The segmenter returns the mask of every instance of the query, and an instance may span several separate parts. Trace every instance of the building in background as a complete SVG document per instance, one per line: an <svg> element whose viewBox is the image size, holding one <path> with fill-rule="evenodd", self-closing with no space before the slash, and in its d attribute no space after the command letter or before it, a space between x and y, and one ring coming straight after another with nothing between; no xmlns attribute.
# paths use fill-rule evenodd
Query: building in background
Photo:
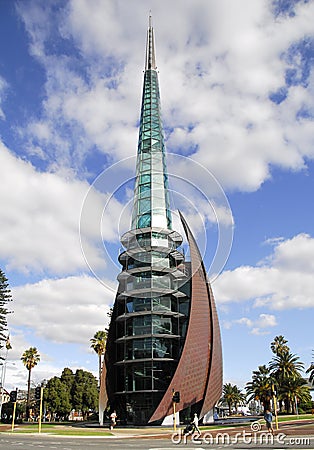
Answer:
<svg viewBox="0 0 314 450"><path fill-rule="evenodd" d="M173 392L180 392L180 401L175 405L182 417L190 417L195 411L202 418L211 410L221 395L222 383L222 357L219 324L214 299L199 250L189 227L181 213L180 217L189 246L190 261L186 260L181 246L183 239L177 231L173 230L168 188L168 180L163 132L161 120L158 77L155 58L154 34L150 19L147 35L146 54L133 209L131 229L120 238L124 249L119 258L122 269L118 277L119 284L108 334L101 390L102 402L108 399L110 408L116 410L120 421L134 424L161 423L173 413Z"/></svg>

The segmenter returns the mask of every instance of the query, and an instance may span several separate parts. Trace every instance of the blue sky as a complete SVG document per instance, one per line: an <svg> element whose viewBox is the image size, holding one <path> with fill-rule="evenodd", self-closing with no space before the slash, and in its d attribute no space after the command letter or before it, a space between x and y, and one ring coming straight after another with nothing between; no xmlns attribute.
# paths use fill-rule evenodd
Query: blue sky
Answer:
<svg viewBox="0 0 314 450"><path fill-rule="evenodd" d="M243 387L259 364L267 363L271 359L270 344L275 335L282 334L307 367L311 363L314 277L314 215L312 203L314 160L313 120L314 116L314 1L307 1L227 0L168 2L136 0L132 2L102 0L42 1L0 0L0 126L1 208L0 265L8 277L14 298L9 323L12 344L7 367L6 388L26 388L27 375L19 360L26 347L37 346L42 360L33 373L34 382L60 374L65 366L90 370L97 374L97 358L88 345L94 332L107 326L107 313L114 300L118 271L119 237L129 226L143 76L146 32L149 10L153 13L162 107L175 226L179 228L176 208L182 209L200 244L209 273L219 312L223 344L224 380Z"/></svg>

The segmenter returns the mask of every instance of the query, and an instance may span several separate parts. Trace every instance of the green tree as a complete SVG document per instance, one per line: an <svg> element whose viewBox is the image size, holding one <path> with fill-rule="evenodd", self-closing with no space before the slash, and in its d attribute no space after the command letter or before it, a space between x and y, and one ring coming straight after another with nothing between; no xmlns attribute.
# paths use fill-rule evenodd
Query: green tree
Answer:
<svg viewBox="0 0 314 450"><path fill-rule="evenodd" d="M305 385L306 383L300 374L304 369L304 364L300 361L299 357L291 352L289 346L287 345L288 341L281 335L274 338L270 345L272 351L274 355L268 366L259 366L258 370L253 372L252 381L246 384L246 390L250 400L260 400L265 409L270 407L273 387L276 387L276 396L280 406L280 410L283 411L283 404L288 413L295 411L295 398L304 403L309 402L308 389Z"/></svg>
<svg viewBox="0 0 314 450"><path fill-rule="evenodd" d="M279 356L284 353L290 351L289 347L286 345L288 341L281 335L278 336L277 335L271 343L271 350L275 355Z"/></svg>
<svg viewBox="0 0 314 450"><path fill-rule="evenodd" d="M273 380L270 373L270 369L265 365L260 365L256 371L253 371L252 377L252 381L247 383L245 388L248 396L248 400L255 400L260 401L264 408L264 409L268 409L270 406L271 393L272 389Z"/></svg>
<svg viewBox="0 0 314 450"><path fill-rule="evenodd" d="M304 402L305 403L311 401L311 396L309 388L305 379L301 377L288 377L285 381L283 387L282 385L282 390L284 393L285 404L287 412L290 412L290 407L292 414L296 414L296 401Z"/></svg>
<svg viewBox="0 0 314 450"><path fill-rule="evenodd" d="M8 280L3 272L0 268L0 349L4 347L4 343L7 342L7 313L8 315L7 303L12 300L11 292L9 288Z"/></svg>
<svg viewBox="0 0 314 450"><path fill-rule="evenodd" d="M88 413L91 410L96 410L98 405L98 393L97 380L92 373L85 371L81 369L78 369L75 374L73 383L72 388L72 405L75 410L83 412L82 413L84 421L87 419Z"/></svg>
<svg viewBox="0 0 314 450"><path fill-rule="evenodd" d="M62 382L61 378L55 376L48 381L46 386L44 390L44 399L46 404L46 408L49 412L52 418L56 417L59 419L64 420L68 417L70 413L72 408L71 399L71 394L66 383Z"/></svg>
<svg viewBox="0 0 314 450"><path fill-rule="evenodd" d="M280 405L280 410L282 410L283 402L286 410L289 414L289 412L294 410L294 401L291 400L291 389L293 390L302 381L301 372L304 368L304 364L300 361L298 356L292 353L287 345L287 341L281 336L277 336L271 346L273 349L274 356L268 365L271 372L271 375L274 380L277 387L277 394ZM272 346L276 341L276 345Z"/></svg>
<svg viewBox="0 0 314 450"><path fill-rule="evenodd" d="M36 347L31 347L27 350L25 350L21 358L22 361L24 365L28 371L28 381L26 411L26 416L27 420L29 418L30 398L31 373L32 369L37 365L40 360L40 356Z"/></svg>
<svg viewBox="0 0 314 450"><path fill-rule="evenodd" d="M74 375L73 371L69 368L64 368L63 370L60 378L62 383L64 383L69 391L70 392L72 388L74 381Z"/></svg>
<svg viewBox="0 0 314 450"><path fill-rule="evenodd" d="M48 380L46 387L44 390L44 398L48 410L52 416L62 420L67 418L72 409L82 412L84 420L86 419L90 410L97 410L98 396L97 380L92 373L79 369L74 374L72 370L68 368L64 368L60 377L54 377Z"/></svg>
<svg viewBox="0 0 314 450"><path fill-rule="evenodd" d="M313 384L314 384L314 359L311 363L310 367L306 370L306 373L310 373L309 378L309 382ZM314 358L314 351L313 353L313 360Z"/></svg>
<svg viewBox="0 0 314 450"><path fill-rule="evenodd" d="M102 359L106 349L106 345L108 332L106 330L104 331L97 331L94 336L94 337L90 339L91 344L91 348L97 353L98 357L99 380L99 385L100 387L101 379Z"/></svg>
<svg viewBox="0 0 314 450"><path fill-rule="evenodd" d="M229 415L231 415L231 410L233 404L237 410L237 405L242 401L244 400L244 396L236 385L232 385L231 383L225 383L223 387L223 395L221 399L222 404L223 403L227 403L229 411Z"/></svg>
<svg viewBox="0 0 314 450"><path fill-rule="evenodd" d="M283 383L286 378L293 377L300 377L300 371L304 369L304 363L300 362L298 356L289 352L284 352L279 356L275 356L270 363L269 367L273 376L280 384Z"/></svg>
<svg viewBox="0 0 314 450"><path fill-rule="evenodd" d="M234 405L236 412L238 408L239 403L241 406L241 403L245 402L246 398L245 393L244 395L236 385L235 388L235 394Z"/></svg>

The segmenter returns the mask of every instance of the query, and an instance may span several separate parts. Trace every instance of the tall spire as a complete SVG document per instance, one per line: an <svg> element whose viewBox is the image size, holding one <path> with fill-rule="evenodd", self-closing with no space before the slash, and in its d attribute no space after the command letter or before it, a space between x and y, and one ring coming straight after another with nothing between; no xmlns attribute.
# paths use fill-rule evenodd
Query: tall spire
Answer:
<svg viewBox="0 0 314 450"><path fill-rule="evenodd" d="M152 227L171 229L171 214L169 205L168 182L166 165L164 139L161 119L160 106L160 99L158 79L158 75L156 70L154 36L151 15L149 17L149 25L147 33L146 56L139 135L135 190L134 191L134 199L132 219L132 229Z"/></svg>
<svg viewBox="0 0 314 450"><path fill-rule="evenodd" d="M149 26L147 32L146 54L145 70L157 70L155 57L154 38L154 33L152 25L152 17L150 13L149 18Z"/></svg>

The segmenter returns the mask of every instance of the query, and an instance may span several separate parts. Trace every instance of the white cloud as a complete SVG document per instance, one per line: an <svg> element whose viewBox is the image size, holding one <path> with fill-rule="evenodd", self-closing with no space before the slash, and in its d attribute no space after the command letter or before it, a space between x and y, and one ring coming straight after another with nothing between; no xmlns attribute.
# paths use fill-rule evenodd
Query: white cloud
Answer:
<svg viewBox="0 0 314 450"><path fill-rule="evenodd" d="M305 165L304 157L313 157L311 127L311 120L296 120L296 114L303 105L313 109L313 80L310 76L308 86L289 87L287 99L277 106L270 100L268 95L285 84L285 71L289 64L282 56L291 44L313 33L314 6L312 2L298 4L295 8L296 16L273 19L268 0L239 1L231 5L228 0L209 2L199 0L182 3L174 0L165 8L160 2L152 1L153 18L156 34L157 60L160 71L162 106L165 124L173 129L169 134L168 149L185 153L193 148L195 159L211 170L227 189L256 190L270 175L270 165L278 165L288 169L301 170ZM131 3L79 0L70 2L67 7L53 13L37 4L30 9L20 5L19 10L31 37L31 49L47 72L46 97L44 104L45 117L33 120L28 132L34 145L45 140L43 121L51 134L49 150L57 159L56 168L66 164L79 170L86 155L94 145L115 159L135 154L137 137L136 125L139 115L141 85L147 12L142 1ZM64 39L72 38L82 58L54 54L45 47L53 31ZM41 23L52 23L57 20L58 26L43 27ZM72 143L74 137L79 146Z"/></svg>
<svg viewBox="0 0 314 450"><path fill-rule="evenodd" d="M242 325L242 324L247 326L248 327L252 327L253 323L252 320L246 317L244 317L240 319L236 319L234 322L234 323L238 323L238 324Z"/></svg>
<svg viewBox="0 0 314 450"><path fill-rule="evenodd" d="M300 8L298 12L303 18L279 22L272 19L265 9L269 2L255 1L250 3L251 7L247 8L247 3L238 2L230 9L230 2L216 2L211 11L213 17L211 21L217 20L210 37L204 46L197 51L189 53L189 68L199 62L207 67L199 77L194 69L193 78L184 69L184 56L180 54L169 70L170 60L165 68L166 86L166 112L172 112L172 125L180 128L178 148L175 141L179 134L174 130L174 141L170 135L169 145L179 149L181 143L185 140L197 149L193 158L210 168L226 187L234 187L245 190L255 190L270 176L269 165L274 164L288 168L301 169L304 165L303 157L312 149L310 136L307 131L305 139L302 134L308 127L307 120L300 123L296 120L296 114L310 90L299 86L300 98L294 104L289 100L295 88L290 89L288 100L277 106L269 100L268 94L284 84L285 63L280 57L294 40L302 38L305 29L311 34L311 21L314 16L313 5ZM173 76L173 85L167 83L169 71ZM312 103L312 96L307 97L305 104ZM303 143L302 152L297 144L300 139ZM178 57L182 64L179 77ZM203 12L207 20L208 10ZM185 114L188 105L189 115ZM184 91L184 97L178 93ZM194 125L193 131L188 127ZM282 27L285 32L282 37Z"/></svg>
<svg viewBox="0 0 314 450"><path fill-rule="evenodd" d="M257 319L254 320L247 317L241 317L240 319L236 319L223 322L223 326L226 330L230 330L234 325L241 325L246 326L249 330L250 334L261 335L265 335L271 333L268 329L276 326L277 322L276 317L272 314L260 314Z"/></svg>
<svg viewBox="0 0 314 450"><path fill-rule="evenodd" d="M87 184L76 182L68 182L52 174L36 172L30 164L16 158L1 144L0 161L2 183L7 188L0 191L0 197L2 206L0 215L2 224L1 241L1 257L7 259L9 267L26 271L35 270L39 271L47 269L56 273L66 271L72 266L72 270L83 267L84 263L80 249L78 231L79 212L84 192L87 188Z"/></svg>
<svg viewBox="0 0 314 450"><path fill-rule="evenodd" d="M251 334L259 335L270 334L270 331L266 329L269 328L277 326L277 322L275 316L271 314L260 314L258 319L253 323L253 326L251 330Z"/></svg>
<svg viewBox="0 0 314 450"><path fill-rule="evenodd" d="M246 326L249 330L250 334L259 335L265 335L271 333L268 329L277 325L276 317L272 314L268 314L262 313L264 314L260 314L258 318L254 320L247 317L243 317L241 318L223 322L224 329L230 329L234 325L242 325Z"/></svg>
<svg viewBox="0 0 314 450"><path fill-rule="evenodd" d="M275 249L272 258L272 264L282 270L290 272L297 272L305 274L314 274L314 239L307 234L302 233L284 242L278 244Z"/></svg>
<svg viewBox="0 0 314 450"><path fill-rule="evenodd" d="M29 9L20 4L18 10L30 36L30 51L37 59L46 71L45 98L43 102L43 117L32 117L24 135L30 140L32 146L44 145L51 162L51 166L55 171L66 165L81 173L85 157L95 147L117 159L135 154L138 131L136 125L139 116L140 104L141 80L140 71L134 71L134 61L125 72L123 66L129 63L120 57L126 57L127 49L119 40L122 28L114 25L119 20L115 15L115 8L105 7L102 1L91 4L79 1L68 5L58 11L33 3ZM50 38L55 39L73 40L76 46L74 50L82 53L82 58L70 54L66 55L52 52L48 45ZM49 143L43 133L43 125L50 131ZM46 22L51 25L46 27L41 25ZM137 81L137 90L133 87ZM104 14L99 15L100 8Z"/></svg>
<svg viewBox="0 0 314 450"><path fill-rule="evenodd" d="M110 203L106 210L106 214L102 219L102 215L109 193L100 193L93 189L90 196L92 203L88 220L84 222L84 230L79 228L80 216L84 198L89 188L88 183L69 179L67 180L55 174L36 171L32 165L13 156L4 145L0 143L0 162L1 180L5 188L0 191L0 200L2 207L0 213L0 219L2 225L0 239L0 258L7 261L7 268L27 272L62 274L70 274L87 269L80 243L80 238L84 239L84 251L90 265L105 268L106 262L103 256L102 238L109 240L117 240L119 217L124 206L114 199Z"/></svg>
<svg viewBox="0 0 314 450"><path fill-rule="evenodd" d="M274 315L270 314L260 314L259 319L256 323L256 326L257 324L259 328L262 328L273 327L277 325L276 318Z"/></svg>
<svg viewBox="0 0 314 450"><path fill-rule="evenodd" d="M261 330L260 328L256 327L251 330L251 334L256 335L266 335L270 334L270 331Z"/></svg>
<svg viewBox="0 0 314 450"><path fill-rule="evenodd" d="M86 276L74 276L61 279L44 279L37 283L13 288L12 293L14 301L14 313L9 318L9 325L15 327L23 327L33 330L36 336L57 343L75 343L86 344L95 332L100 329L104 329L108 324L107 313L114 300L114 294L96 279L85 275ZM107 281L107 285L114 289L114 283Z"/></svg>
<svg viewBox="0 0 314 450"><path fill-rule="evenodd" d="M296 308L301 309L306 308L310 308L314 306L313 292L314 286L313 270L314 248L314 238L306 234L300 234L292 238L281 242L276 245L273 252L263 265L258 267L246 266L241 266L232 271L226 271L219 276L215 282L213 288L218 303L253 301L256 307L268 307L269 309L282 310Z"/></svg>

